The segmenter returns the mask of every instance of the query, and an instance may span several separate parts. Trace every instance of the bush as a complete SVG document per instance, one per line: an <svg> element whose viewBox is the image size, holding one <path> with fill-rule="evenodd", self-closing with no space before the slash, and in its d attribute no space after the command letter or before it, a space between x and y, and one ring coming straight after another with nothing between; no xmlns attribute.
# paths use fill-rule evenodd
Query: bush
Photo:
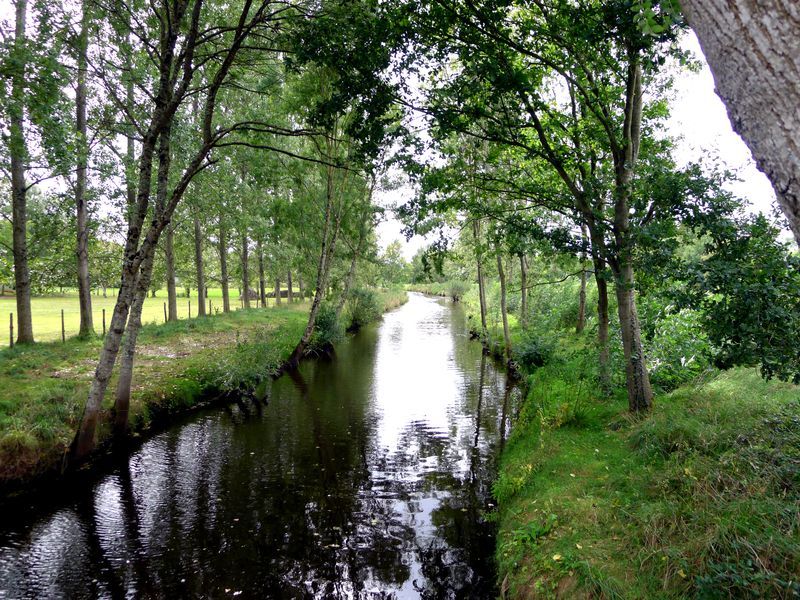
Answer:
<svg viewBox="0 0 800 600"><path fill-rule="evenodd" d="M529 332L524 339L518 343L514 352L517 363L522 367L530 371L543 366L549 362L553 352L553 345L546 339L534 333Z"/></svg>
<svg viewBox="0 0 800 600"><path fill-rule="evenodd" d="M315 329L310 346L310 350L313 351L328 347L341 341L344 337L344 329L340 321L337 319L335 306L331 303L326 301L320 307L316 320Z"/></svg>
<svg viewBox="0 0 800 600"><path fill-rule="evenodd" d="M676 313L668 314L655 322L653 338L644 344L652 383L666 391L670 391L692 380L710 367L709 357L712 351L710 344L701 327L702 319L701 314L685 309Z"/></svg>
<svg viewBox="0 0 800 600"><path fill-rule="evenodd" d="M382 312L382 306L377 294L374 291L366 289L355 289L350 292L348 300L348 320L349 324L347 328L350 331L355 331L367 324L378 319Z"/></svg>
<svg viewBox="0 0 800 600"><path fill-rule="evenodd" d="M448 293L452 300L455 302L459 301L469 289L470 286L466 283L458 280L449 282Z"/></svg>

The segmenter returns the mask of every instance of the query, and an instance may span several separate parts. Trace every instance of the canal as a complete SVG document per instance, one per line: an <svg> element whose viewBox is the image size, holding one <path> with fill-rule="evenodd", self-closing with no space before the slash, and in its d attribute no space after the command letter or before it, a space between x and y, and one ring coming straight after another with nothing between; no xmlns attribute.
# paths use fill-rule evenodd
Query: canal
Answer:
<svg viewBox="0 0 800 600"><path fill-rule="evenodd" d="M299 370L272 383L267 404L243 401L197 413L153 437L89 485L76 486L16 514L5 514L0 521L0 598L152 598L205 597L224 598L495 598L494 527L485 515L492 510L491 485L495 477L497 457L510 427L516 396L505 375L469 336L460 306L412 293L408 303L338 346L334 357L304 362Z"/></svg>

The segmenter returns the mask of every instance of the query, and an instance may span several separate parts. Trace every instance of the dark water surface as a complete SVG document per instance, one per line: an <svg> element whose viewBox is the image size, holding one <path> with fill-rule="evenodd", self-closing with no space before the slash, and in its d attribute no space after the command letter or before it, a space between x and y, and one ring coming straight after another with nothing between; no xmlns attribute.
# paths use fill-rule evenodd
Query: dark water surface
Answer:
<svg viewBox="0 0 800 600"><path fill-rule="evenodd" d="M299 371L273 382L268 406L245 402L199 413L146 442L119 466L84 489L65 492L47 508L0 517L0 598L160 597L315 598L494 598L494 527L482 517L490 507L496 457L508 429L514 395L504 376L468 337L461 308L413 294L407 304L341 345L332 359L305 362Z"/></svg>

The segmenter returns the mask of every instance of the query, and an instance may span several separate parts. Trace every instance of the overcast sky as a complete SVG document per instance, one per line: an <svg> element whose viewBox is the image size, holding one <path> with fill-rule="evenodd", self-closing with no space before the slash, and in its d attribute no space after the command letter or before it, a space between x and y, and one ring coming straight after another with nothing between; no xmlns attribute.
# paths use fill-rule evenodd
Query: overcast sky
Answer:
<svg viewBox="0 0 800 600"><path fill-rule="evenodd" d="M690 162L707 162L715 159L736 173L741 181L729 183L728 188L738 196L749 200L753 212L771 212L775 199L774 192L766 176L757 169L749 150L741 139L732 129L724 105L715 92L713 77L705 62L695 35L691 32L686 35L683 45L702 61L702 67L698 73L684 71L676 79L674 94L671 104L671 116L668 122L669 133L678 140L676 159L680 166ZM392 219L378 226L378 235L382 247L397 239L404 241L404 255L409 259L426 242L417 236L406 243L401 233L400 223ZM385 206L404 201L411 191L407 188L379 194L378 201Z"/></svg>

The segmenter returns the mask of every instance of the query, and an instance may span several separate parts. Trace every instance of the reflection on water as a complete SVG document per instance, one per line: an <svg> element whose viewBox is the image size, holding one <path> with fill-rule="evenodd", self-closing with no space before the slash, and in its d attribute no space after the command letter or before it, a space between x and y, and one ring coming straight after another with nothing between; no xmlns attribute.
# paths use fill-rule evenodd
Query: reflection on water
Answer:
<svg viewBox="0 0 800 600"><path fill-rule="evenodd" d="M243 401L222 410L206 411L148 441L122 465L86 490L77 490L44 513L11 520L0 527L0 597L172 597L184 596L284 598L481 598L494 597L493 526L485 521L497 453L505 437L512 399L504 377L467 337L461 310L441 302L412 294L409 303L339 347L334 359L304 363L301 369L274 382L267 407Z"/></svg>

